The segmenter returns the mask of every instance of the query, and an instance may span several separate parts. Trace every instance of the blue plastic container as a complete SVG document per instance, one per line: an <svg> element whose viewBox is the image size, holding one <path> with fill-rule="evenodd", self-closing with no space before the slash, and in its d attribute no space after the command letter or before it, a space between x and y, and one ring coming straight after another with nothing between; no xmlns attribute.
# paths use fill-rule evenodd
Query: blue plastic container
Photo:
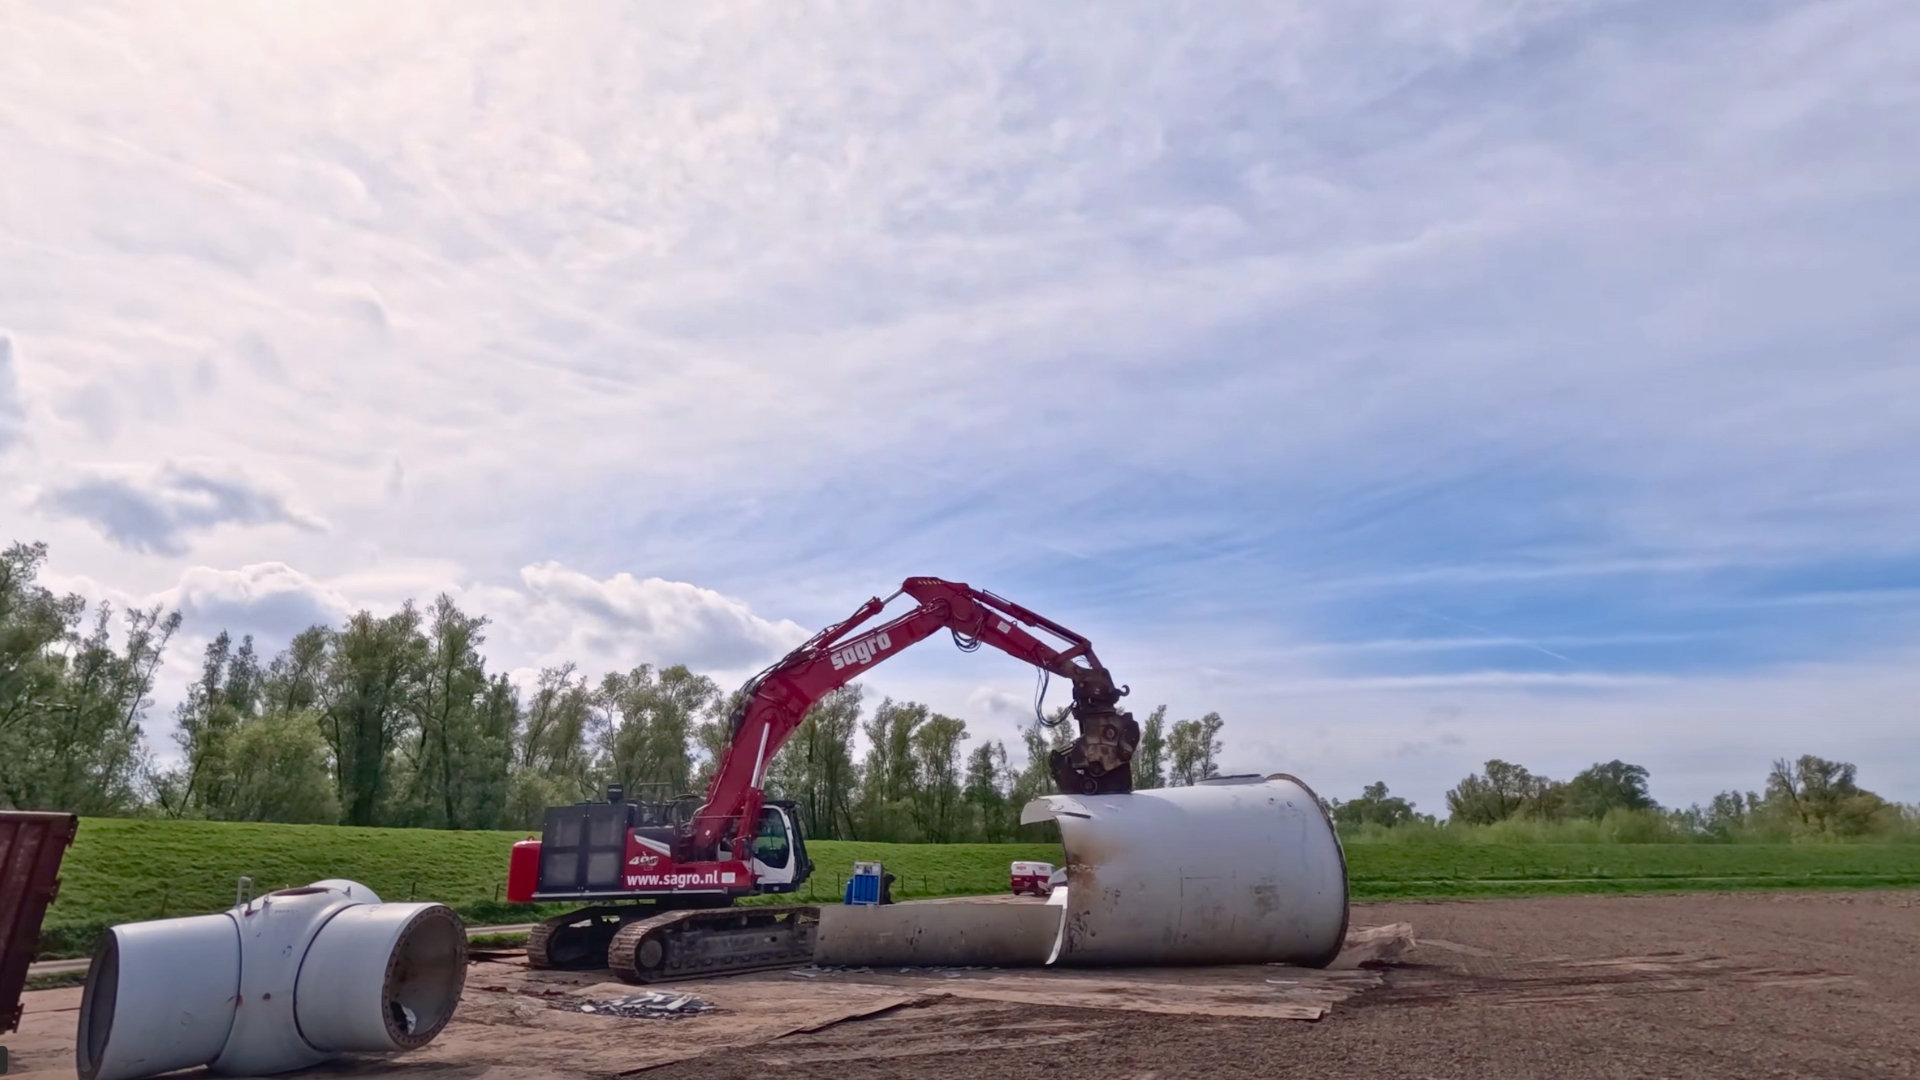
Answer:
<svg viewBox="0 0 1920 1080"><path fill-rule="evenodd" d="M883 879L882 864L875 862L855 862L854 871L845 888L844 903L848 905L873 906L880 904Z"/></svg>

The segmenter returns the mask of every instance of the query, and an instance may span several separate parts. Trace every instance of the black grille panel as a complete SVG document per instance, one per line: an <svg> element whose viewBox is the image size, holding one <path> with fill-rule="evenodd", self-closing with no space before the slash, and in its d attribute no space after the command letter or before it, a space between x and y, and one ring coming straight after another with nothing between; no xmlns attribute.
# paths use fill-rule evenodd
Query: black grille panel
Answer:
<svg viewBox="0 0 1920 1080"><path fill-rule="evenodd" d="M625 853L626 837L634 809L631 803L597 803L547 809L543 828L539 892L597 891L619 888Z"/></svg>

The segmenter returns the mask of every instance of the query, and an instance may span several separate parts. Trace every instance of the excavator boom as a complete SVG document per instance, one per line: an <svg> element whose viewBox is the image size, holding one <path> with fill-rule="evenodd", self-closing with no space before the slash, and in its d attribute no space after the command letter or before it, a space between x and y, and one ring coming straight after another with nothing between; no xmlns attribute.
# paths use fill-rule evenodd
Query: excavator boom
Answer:
<svg viewBox="0 0 1920 1080"><path fill-rule="evenodd" d="M870 667L945 628L969 651L983 642L1073 684L1071 712L1080 732L1067 750L1053 752L1049 764L1057 786L1067 794L1117 793L1131 791L1131 759L1140 737L1137 722L1116 706L1127 688L1117 687L1085 637L990 592L932 577L914 577L904 581L899 592L917 601L917 607L877 626L862 630L889 602L878 597L868 600L847 619L817 634L750 681L732 718L730 742L692 825L688 848L704 858L725 839L733 839L737 850L749 842L762 805L765 776L774 755L802 721L808 709L829 692L861 676ZM1035 628L1061 640L1067 647L1059 649L1034 635Z"/></svg>

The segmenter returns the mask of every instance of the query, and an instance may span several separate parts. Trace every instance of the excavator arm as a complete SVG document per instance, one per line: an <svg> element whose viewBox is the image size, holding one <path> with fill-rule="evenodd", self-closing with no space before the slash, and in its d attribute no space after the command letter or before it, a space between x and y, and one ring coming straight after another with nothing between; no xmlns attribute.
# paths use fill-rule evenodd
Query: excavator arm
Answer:
<svg viewBox="0 0 1920 1080"><path fill-rule="evenodd" d="M809 708L831 691L858 678L873 665L945 628L968 650L983 642L1073 684L1071 711L1080 732L1068 749L1050 754L1049 768L1060 791L1071 794L1122 793L1132 790L1130 762L1140 735L1133 716L1116 708L1127 688L1116 686L1085 637L992 593L932 577L907 578L899 592L917 600L917 607L872 629L860 629L893 599L871 598L847 619L820 632L749 682L731 718L731 738L686 840L692 852L706 858L727 838L737 854L748 849L763 804L765 775L775 754L800 724ZM1042 630L1068 644L1063 650L1039 639L1030 628Z"/></svg>

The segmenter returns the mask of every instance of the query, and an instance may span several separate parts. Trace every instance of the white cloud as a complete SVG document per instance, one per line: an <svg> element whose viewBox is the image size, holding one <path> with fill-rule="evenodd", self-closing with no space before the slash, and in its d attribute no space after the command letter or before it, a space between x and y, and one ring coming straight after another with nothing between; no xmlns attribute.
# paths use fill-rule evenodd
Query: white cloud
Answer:
<svg viewBox="0 0 1920 1080"><path fill-rule="evenodd" d="M523 567L518 583L475 582L453 565L430 563L402 564L322 578L274 561L227 569L196 565L184 571L173 586L142 596L130 595L88 579L48 576L49 586L124 607L157 605L183 613L183 627L161 670L148 738L164 754L170 754L171 710L198 671L200 649L223 629L236 639L251 634L264 658L272 656L300 631L317 624L336 627L359 609L388 614L409 600L424 606L444 592L470 613L488 616L483 649L491 668L528 684L539 667L571 661L588 679L641 664L683 664L719 679L729 689L809 635L793 622L760 617L744 601L687 583L621 574L602 580L550 562Z"/></svg>
<svg viewBox="0 0 1920 1080"><path fill-rule="evenodd" d="M1913 25L1894 5L1853 0L1810 14L1756 12L1689 32L1624 3L1245 3L1175 28L1151 5L1060 5L987 16L961 6L801 17L722 5L699 15L602 5L510 15L449 5L211 19L196 28L138 6L105 7L84 24L28 14L13 33L51 72L0 74L21 122L0 149L23 196L1 221L28 258L4 279L48 400L80 402L47 451L95 438L177 454L270 454L333 521L370 500L369 473L404 459L410 493L437 484L447 501L368 517L367 530L403 535L425 523L469 525L491 498L549 499L552 475L636 479L672 503L752 497L758 484L817 483L877 454L899 469L1001 446L978 472L1045 484L1026 461L1088 453L1181 473L1232 457L1280 482L1336 459L1346 488L1443 467L1482 435L1514 440L1514 454L1556 450L1637 481L1603 510L1618 531L1686 549L1721 536L1864 544L1878 530L1753 527L1756 513L1828 490L1843 463L1895 485L1871 503L1885 514L1905 485L1884 465L1910 376L1856 361L1839 373L1788 368L1757 381L1736 343L1787 341L1833 309L1771 300L1799 282L1768 268L1875 258L1835 233L1779 235L1769 222L1914 177L1850 102L1900 78ZM1445 293L1471 280L1536 288L1523 321ZM1890 286L1836 291L1866 319L1897 310ZM1220 334L1259 322L1258 356L1222 363ZM125 47L149 58L133 89L102 59ZM1667 241L1718 267L1705 291ZM1527 259L1569 248L1587 253L1540 274ZM1115 443L1111 431L1152 429L1159 438ZM1039 425L1033 403L1068 401Z"/></svg>
<svg viewBox="0 0 1920 1080"><path fill-rule="evenodd" d="M1687 641L1688 635L1665 633L1636 633L1630 634L1580 635L1553 635L1524 639L1500 636L1391 638L1304 644L1273 650L1275 656L1362 656L1381 653L1420 653L1522 649L1539 650L1542 645L1557 648L1577 648L1585 646L1672 644Z"/></svg>
<svg viewBox="0 0 1920 1080"><path fill-rule="evenodd" d="M1449 743L1394 728L1404 703L1488 694L1547 731L1610 730L1584 702L1606 695L1630 724L1703 675L1609 667L1558 673L1452 670L1475 646L1396 644L1435 627L1379 614L1444 589L1486 642L1670 641L1675 659L1747 666L1710 685L1734 700L1780 665L1914 640L1909 565L1920 550L1920 379L1913 317L1920 11L1902 0L1692 7L1574 0L1385 0L1224 4L1199 21L1147 2L887 6L358 4L240 6L190 2L11 9L0 81L0 270L2 511L36 497L43 517L10 526L51 540L59 571L262 627L445 591L490 614L499 663L758 665L801 632L836 617L904 575L941 571L1000 588L1095 634L1115 672L1190 715L1220 707L1249 749L1319 701L1353 722L1354 746L1435 758ZM1026 712L1022 681L938 683L904 660L890 691L1007 720ZM1762 754L1734 710L1709 710L1712 736ZM1455 722L1476 752L1506 714L1490 707ZM1708 578L1731 571L1792 581L1713 595ZM1859 609L1847 635L1802 621ZM1763 607L1787 590L1806 598L1782 615ZM1775 636L1739 654L1752 627Z"/></svg>
<svg viewBox="0 0 1920 1080"><path fill-rule="evenodd" d="M337 625L354 610L354 602L335 588L281 563L250 564L233 571L202 566L193 567L183 573L177 586L153 599L183 613L183 624L193 633L208 635L223 628L237 637L248 633L277 645L315 624Z"/></svg>
<svg viewBox="0 0 1920 1080"><path fill-rule="evenodd" d="M612 667L627 667L638 663L685 664L698 670L731 672L760 667L804 640L811 633L791 621L767 619L753 613L745 602L689 583L620 573L602 580L549 562L524 567L520 573L523 590L517 596L496 590L476 590L476 602L502 609L502 623L511 618L516 636L529 643L538 640L537 655L547 662L568 659Z"/></svg>
<svg viewBox="0 0 1920 1080"><path fill-rule="evenodd" d="M1416 801L1422 811L1444 814L1443 792L1493 757L1520 762L1536 772L1562 780L1598 761L1619 758L1651 768L1653 795L1668 806L1704 802L1720 790L1759 788L1772 759L1810 753L1860 764L1862 784L1898 801L1920 801L1920 749L1911 737L1911 702L1920 691L1920 670L1911 654L1889 654L1842 663L1793 665L1766 673L1618 682L1568 688L1526 678L1326 684L1317 690L1289 682L1265 684L1251 671L1225 694L1210 699L1227 718L1228 762L1237 768L1282 769L1310 777L1320 794L1345 798L1377 779Z"/></svg>
<svg viewBox="0 0 1920 1080"><path fill-rule="evenodd" d="M1032 713L1033 702L1031 697L1025 697L991 686L979 686L967 695L966 701L971 708L999 718L1010 718L1021 720Z"/></svg>
<svg viewBox="0 0 1920 1080"><path fill-rule="evenodd" d="M4 333L0 333L0 453L10 449L22 438L26 415L16 372L12 339Z"/></svg>
<svg viewBox="0 0 1920 1080"><path fill-rule="evenodd" d="M1672 683L1673 677L1656 675L1629 675L1589 672L1549 672L1480 670L1439 674L1319 679L1269 685L1267 692L1280 696L1318 695L1335 692L1392 689L1444 690L1454 688L1530 687L1549 689L1586 690Z"/></svg>
<svg viewBox="0 0 1920 1080"><path fill-rule="evenodd" d="M336 626L361 608L383 615L410 600L423 606L443 592L472 612L489 616L486 652L497 670L511 670L570 661L591 675L641 664L684 664L706 673L743 676L785 653L811 633L790 621L756 615L744 601L688 583L620 573L604 580L549 562L523 567L518 584L476 582L449 565L419 564L321 579L281 563L253 564L229 571L198 565L184 572L175 586L134 601L180 609L187 637L198 642L221 630L254 634L271 650L314 623ZM94 586L87 594L111 599Z"/></svg>
<svg viewBox="0 0 1920 1080"><path fill-rule="evenodd" d="M50 516L76 518L94 526L108 539L130 551L178 556L186 553L189 535L225 525L257 526L283 523L308 531L323 531L326 523L291 506L287 498L233 464L216 461L169 461L157 467L132 464L95 466L77 471L77 477L51 485L32 502L35 508Z"/></svg>

